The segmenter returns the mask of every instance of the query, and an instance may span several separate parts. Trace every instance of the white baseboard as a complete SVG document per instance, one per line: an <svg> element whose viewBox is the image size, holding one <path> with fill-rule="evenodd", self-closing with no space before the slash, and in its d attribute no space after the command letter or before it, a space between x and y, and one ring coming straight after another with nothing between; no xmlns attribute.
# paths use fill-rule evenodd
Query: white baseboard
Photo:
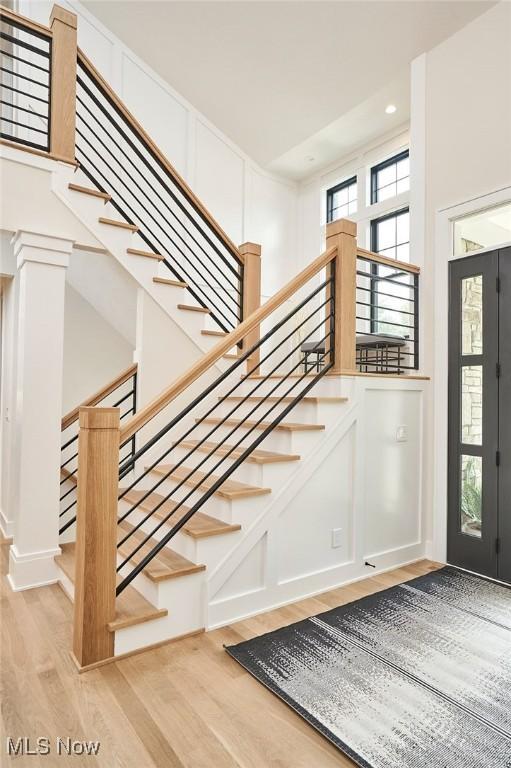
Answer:
<svg viewBox="0 0 511 768"><path fill-rule="evenodd" d="M59 576L59 571L55 562L54 558L61 553L60 547L48 550L23 554L19 553L14 543L9 549L9 573L7 578L12 590L16 592L48 585L58 582Z"/></svg>
<svg viewBox="0 0 511 768"><path fill-rule="evenodd" d="M249 594L241 595L209 604L208 611L207 631L231 624L259 614L268 612L305 599L316 597L325 592L335 589L418 562L425 559L423 544L415 544L392 551L393 557L387 552L374 569L351 563L324 571L305 575L286 584L274 585ZM284 588L292 585L292 589Z"/></svg>
<svg viewBox="0 0 511 768"><path fill-rule="evenodd" d="M10 521L6 516L3 510L4 509L0 509L0 531L3 537L7 539L12 538L14 531L14 521Z"/></svg>

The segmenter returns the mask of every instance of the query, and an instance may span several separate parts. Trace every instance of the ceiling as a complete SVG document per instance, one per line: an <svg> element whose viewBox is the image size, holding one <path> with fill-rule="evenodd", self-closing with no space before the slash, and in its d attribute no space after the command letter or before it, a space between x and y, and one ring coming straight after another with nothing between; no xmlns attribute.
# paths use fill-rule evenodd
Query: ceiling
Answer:
<svg viewBox="0 0 511 768"><path fill-rule="evenodd" d="M366 142L406 122L409 117L409 64L417 56L438 44L495 3L472 0L418 0L407 2L382 0L325 2L321 0L238 2L195 1L181 2L117 0L85 0L88 9L224 133L262 166L299 180ZM399 108L394 115L385 115L384 106L391 101Z"/></svg>

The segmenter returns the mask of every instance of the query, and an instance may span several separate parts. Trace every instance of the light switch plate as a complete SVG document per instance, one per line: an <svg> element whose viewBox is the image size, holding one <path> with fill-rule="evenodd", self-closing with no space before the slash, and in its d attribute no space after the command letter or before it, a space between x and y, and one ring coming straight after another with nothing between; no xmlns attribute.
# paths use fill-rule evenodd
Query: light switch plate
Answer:
<svg viewBox="0 0 511 768"><path fill-rule="evenodd" d="M408 426L406 425L401 425L397 427L396 434L396 441L399 442L407 442L408 440Z"/></svg>
<svg viewBox="0 0 511 768"><path fill-rule="evenodd" d="M342 531L341 527L336 529L332 529L332 548L337 548L342 546Z"/></svg>

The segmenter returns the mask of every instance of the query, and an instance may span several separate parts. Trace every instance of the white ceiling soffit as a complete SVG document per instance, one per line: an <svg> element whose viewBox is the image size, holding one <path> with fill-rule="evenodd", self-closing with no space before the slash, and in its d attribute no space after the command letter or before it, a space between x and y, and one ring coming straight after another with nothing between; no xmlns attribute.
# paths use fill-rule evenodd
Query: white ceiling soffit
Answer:
<svg viewBox="0 0 511 768"><path fill-rule="evenodd" d="M324 2L320 0L277 2L166 2L119 0L86 0L85 5L127 45L259 164L296 179L306 176L332 160L409 119L408 83L410 62L421 53L432 48L495 4L473 0L417 0L410 2L380 0ZM386 99L390 97L399 109L392 117L383 113Z"/></svg>

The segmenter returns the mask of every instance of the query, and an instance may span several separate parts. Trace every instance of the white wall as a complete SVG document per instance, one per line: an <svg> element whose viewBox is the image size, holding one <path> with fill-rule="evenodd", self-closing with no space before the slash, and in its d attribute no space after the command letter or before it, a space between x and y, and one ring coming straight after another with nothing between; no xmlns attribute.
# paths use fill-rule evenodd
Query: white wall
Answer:
<svg viewBox="0 0 511 768"><path fill-rule="evenodd" d="M434 407L428 427L432 435L429 447L429 466L434 468L434 497L431 503L435 519L433 534L436 544L432 555L439 559L445 558L446 485L447 477L447 373L448 261L452 254L452 217L479 210L495 202L511 199L511 3L501 2L425 55L425 75L416 79L416 87L421 90L412 101L412 123L424 135L425 153L424 177L420 180L426 191L423 213L425 224L424 278L422 282L422 303L424 314L422 350L426 368L434 378Z"/></svg>
<svg viewBox="0 0 511 768"><path fill-rule="evenodd" d="M208 577L209 605L208 627L213 627L330 589L421 558L425 551L425 531L423 515L423 449L424 399L429 383L423 380L343 376L342 389L349 401L336 412L320 416L326 427L321 438L287 480L273 490L264 514L257 518L234 549ZM398 440L398 427L406 427L406 440ZM333 540L333 530L338 530L338 543Z"/></svg>
<svg viewBox="0 0 511 768"><path fill-rule="evenodd" d="M263 294L271 295L292 276L296 249L296 184L273 176L265 172L129 49L78 2L62 1L61 5L77 13L79 44L195 192L203 201L235 243L251 241L262 244ZM52 4L44 0L18 0L19 12L47 25ZM309 255L309 261L316 255L316 251Z"/></svg>
<svg viewBox="0 0 511 768"><path fill-rule="evenodd" d="M300 183L298 205L299 249L302 266L306 265L311 258L310 253L317 254L325 247L326 199L327 190L353 176L357 175L358 187L357 212L349 216L352 220L356 221L358 230L357 237L359 246L370 249L370 220L384 214L408 206L410 199L410 193L406 192L382 202L370 205L370 167L409 147L410 143L410 135L407 125L394 132L383 136L362 147L356 152L341 158L329 168ZM411 244L411 261L413 262L413 244Z"/></svg>
<svg viewBox="0 0 511 768"><path fill-rule="evenodd" d="M68 412L132 364L134 347L99 314L70 284L66 282L65 308L64 345L63 396L63 413Z"/></svg>

